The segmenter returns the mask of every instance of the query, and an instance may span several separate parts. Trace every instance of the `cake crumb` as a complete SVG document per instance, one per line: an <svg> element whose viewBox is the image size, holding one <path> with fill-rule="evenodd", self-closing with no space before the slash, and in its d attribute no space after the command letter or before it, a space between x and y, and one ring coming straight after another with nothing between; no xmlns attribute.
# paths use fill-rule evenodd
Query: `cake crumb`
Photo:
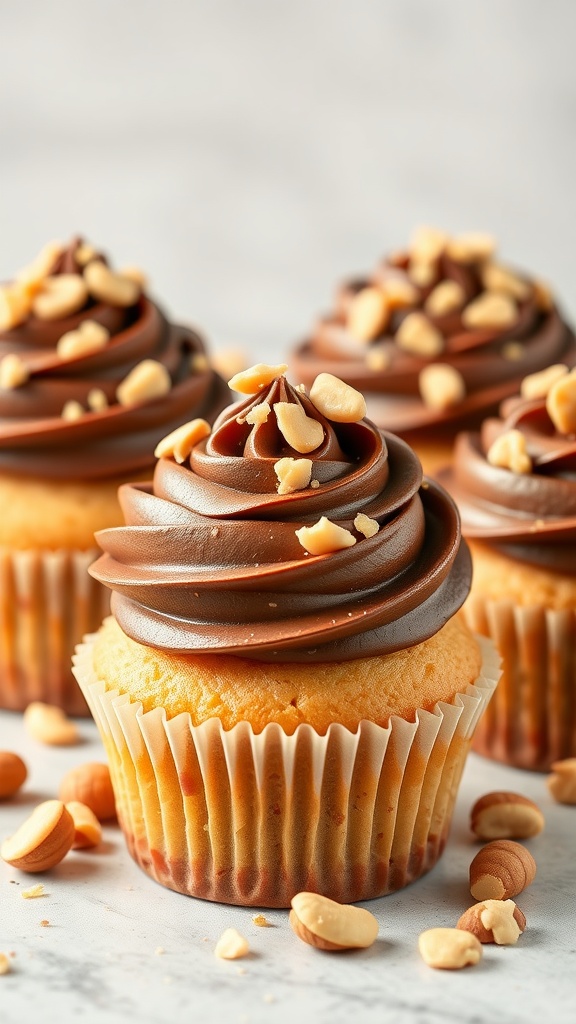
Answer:
<svg viewBox="0 0 576 1024"><path fill-rule="evenodd" d="M259 927L271 927L271 924L264 915L260 913L252 916L252 920L255 925Z"/></svg>
<svg viewBox="0 0 576 1024"><path fill-rule="evenodd" d="M28 889L22 891L21 894L22 898L27 899L32 899L37 898L48 895L45 891L43 884L38 884Z"/></svg>

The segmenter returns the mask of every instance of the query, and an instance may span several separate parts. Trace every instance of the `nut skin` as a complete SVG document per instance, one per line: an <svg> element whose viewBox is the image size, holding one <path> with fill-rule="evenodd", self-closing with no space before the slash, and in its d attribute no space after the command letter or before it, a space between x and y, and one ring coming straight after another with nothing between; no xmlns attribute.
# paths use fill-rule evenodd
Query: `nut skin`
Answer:
<svg viewBox="0 0 576 1024"><path fill-rule="evenodd" d="M73 769L64 776L60 785L59 798L63 803L78 802L87 806L95 815L100 822L116 818L115 800L108 765L98 762L88 762Z"/></svg>
<svg viewBox="0 0 576 1024"><path fill-rule="evenodd" d="M373 944L378 934L378 923L371 913L361 908L341 904L315 893L302 892L293 897L289 921L296 935L305 942L319 949L330 951L337 951L355 948L367 948Z"/></svg>
<svg viewBox="0 0 576 1024"><path fill-rule="evenodd" d="M13 797L23 784L27 777L27 769L23 760L15 753L8 751L0 751L0 800Z"/></svg>
<svg viewBox="0 0 576 1024"><path fill-rule="evenodd" d="M472 832L481 840L510 839L526 839L538 835L544 828L544 816L536 804L528 798L512 792L498 791L486 794L477 800L472 808L470 824Z"/></svg>
<svg viewBox="0 0 576 1024"><path fill-rule="evenodd" d="M0 857L13 866L28 873L38 873L48 870L58 864L64 858L71 848L74 840L75 829L73 819L63 803L57 800L50 800L39 805L13 836L5 841L0 849Z"/></svg>
<svg viewBox="0 0 576 1024"><path fill-rule="evenodd" d="M483 944L493 943L502 944L510 944L510 940L504 943L497 940L492 929L486 928L481 918L488 905L501 905L506 907L506 903L512 904L512 915L520 934L526 929L526 919L524 913L511 901L493 901L488 900L476 904L468 909L460 918L456 927L471 933Z"/></svg>
<svg viewBox="0 0 576 1024"><path fill-rule="evenodd" d="M532 883L536 874L536 864L530 852L519 843L509 840L496 840L485 845L474 858L470 866L470 890L473 897L478 901L493 899L505 900L516 896Z"/></svg>

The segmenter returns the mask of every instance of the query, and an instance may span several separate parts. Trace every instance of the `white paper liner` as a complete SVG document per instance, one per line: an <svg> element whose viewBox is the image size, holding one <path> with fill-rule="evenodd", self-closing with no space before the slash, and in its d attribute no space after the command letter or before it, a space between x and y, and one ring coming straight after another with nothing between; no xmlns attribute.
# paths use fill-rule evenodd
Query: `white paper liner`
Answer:
<svg viewBox="0 0 576 1024"><path fill-rule="evenodd" d="M0 547L0 708L22 711L32 701L40 700L61 707L69 714L88 715L88 709L71 671L72 656L76 645L86 633L97 629L109 609L109 591L88 574L88 567L99 554L98 549L45 551L41 550L11 551Z"/></svg>
<svg viewBox="0 0 576 1024"><path fill-rule="evenodd" d="M538 606L521 608L506 600L491 601L473 594L464 605L464 615L471 629L493 639L503 659L503 675L496 696L475 735L474 749L486 756L519 767L537 770L548 770L554 761L576 756L576 610L553 610Z"/></svg>
<svg viewBox="0 0 576 1024"><path fill-rule="evenodd" d="M387 729L364 720L354 734L340 724L332 724L324 737L304 723L290 737L274 722L257 735L246 721L226 731L216 718L194 727L187 712L168 721L163 707L144 713L140 704L118 690L108 691L95 675L92 658L93 635L76 649L74 673L86 697L108 753L120 821L132 856L153 879L177 891L211 900L251 906L286 907L297 892L308 889L345 903L379 896L402 887L431 868L443 850L450 825L455 797L474 729L495 688L500 674L499 659L491 642L480 637L483 660L481 676L450 703L439 702L432 712L418 710L414 724L393 715Z"/></svg>

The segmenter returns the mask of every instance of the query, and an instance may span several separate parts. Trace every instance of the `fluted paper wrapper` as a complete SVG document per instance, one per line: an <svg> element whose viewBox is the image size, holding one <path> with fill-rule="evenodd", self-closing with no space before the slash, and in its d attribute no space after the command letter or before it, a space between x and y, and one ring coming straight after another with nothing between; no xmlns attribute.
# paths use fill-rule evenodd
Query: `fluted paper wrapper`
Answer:
<svg viewBox="0 0 576 1024"><path fill-rule="evenodd" d="M506 600L492 601L473 595L464 605L464 615L471 629L493 639L503 660L503 674L496 696L476 732L473 746L476 751L491 758L518 767L542 771L548 770L554 761L576 756L576 610L553 610L542 607L520 607Z"/></svg>
<svg viewBox="0 0 576 1024"><path fill-rule="evenodd" d="M336 723L322 736L304 723L290 737L274 722L257 735L246 721L226 731L216 718L194 727L187 712L168 721L163 707L144 713L140 704L118 690L108 691L95 675L92 657L93 636L77 652L74 671L96 721L109 757L119 819L132 856L153 879L174 890L206 899L249 906L286 907L297 891L315 891L342 902L359 901L397 890L429 870L440 856L447 838L457 789L474 730L499 678L499 661L492 644L482 638L483 674L449 703L438 703L432 712L418 711L414 724L393 716L387 729L364 720L355 733Z"/></svg>
<svg viewBox="0 0 576 1024"><path fill-rule="evenodd" d="M71 665L74 649L85 634L98 628L109 607L109 591L88 574L88 567L100 553L96 549L47 551L39 550L11 551L0 548L0 708L21 711L32 701L41 701L62 707L69 714L88 715L88 708L72 674Z"/></svg>

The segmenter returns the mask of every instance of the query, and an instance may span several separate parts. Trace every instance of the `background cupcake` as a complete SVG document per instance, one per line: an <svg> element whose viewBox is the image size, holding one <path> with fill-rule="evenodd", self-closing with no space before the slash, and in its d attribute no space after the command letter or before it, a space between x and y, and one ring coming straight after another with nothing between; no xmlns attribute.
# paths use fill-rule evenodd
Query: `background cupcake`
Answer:
<svg viewBox="0 0 576 1024"><path fill-rule="evenodd" d="M285 907L298 890L311 889L347 902L396 890L429 869L442 851L471 734L495 681L494 661L454 615L469 591L470 565L454 504L437 484L423 484L418 459L405 444L362 418L366 406L359 393L324 374L308 394L287 384L281 368L259 367L231 380L231 386L251 396L221 413L211 435L195 422L162 443L152 486L127 485L120 490L127 525L98 535L105 553L90 571L113 590L113 615L76 655L76 673L101 732L110 759L120 820L133 856L153 878L183 893L234 903Z"/></svg>
<svg viewBox="0 0 576 1024"><path fill-rule="evenodd" d="M463 611L471 628L493 638L503 657L503 678L497 693L475 736L474 747L483 754L520 767L545 770L556 760L576 756L576 373L559 364L524 380L521 396L504 402L499 419L486 420L480 433L464 433L457 439L453 469L438 474L459 504L465 534L472 549L474 568L472 591Z"/></svg>
<svg viewBox="0 0 576 1024"><path fill-rule="evenodd" d="M94 531L121 521L116 491L120 482L145 477L150 472L155 444L167 431L196 413L210 417L222 407L224 385L209 368L202 340L194 331L170 324L158 306L147 297L142 274L136 270L112 272L104 256L79 238L67 245L50 244L0 292L0 608L0 707L22 709L33 699L43 699L76 713L87 710L69 671L73 646L88 629L95 628L108 604L106 591L87 575L87 567L94 556Z"/></svg>
<svg viewBox="0 0 576 1024"><path fill-rule="evenodd" d="M346 282L338 290L334 313L319 320L312 334L292 353L292 368L296 378L308 384L323 370L336 374L366 394L369 415L378 425L403 437L416 449L427 472L448 461L456 431L478 426L484 416L496 411L501 400L517 392L523 377L560 360L573 363L576 357L575 337L562 318L546 285L501 265L495 256L495 240L481 232L452 237L433 228L418 228L407 251L392 254L379 265L370 277Z"/></svg>

